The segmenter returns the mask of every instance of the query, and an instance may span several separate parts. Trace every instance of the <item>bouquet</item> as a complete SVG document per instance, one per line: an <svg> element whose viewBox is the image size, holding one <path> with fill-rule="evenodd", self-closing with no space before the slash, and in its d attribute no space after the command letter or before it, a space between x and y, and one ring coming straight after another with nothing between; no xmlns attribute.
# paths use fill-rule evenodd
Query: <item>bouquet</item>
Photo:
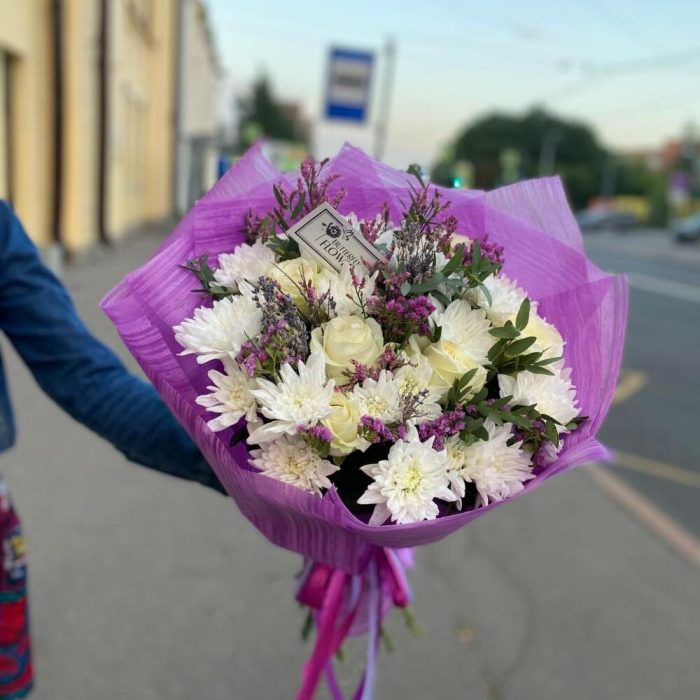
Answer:
<svg viewBox="0 0 700 700"><path fill-rule="evenodd" d="M434 541L566 468L607 455L594 437L611 401L621 356L626 310L625 280L602 273L584 256L579 233L556 178L523 183L489 193L445 190L426 183L415 165L406 173L392 170L347 145L333 161L305 160L298 175L281 175L254 147L193 209L148 264L129 276L102 302L129 348L203 452L245 515L273 542L306 557L296 597L309 608L309 621L318 631L297 698L311 698L324 673L334 697L341 698L331 662L348 634L368 632L367 667L354 698L370 697L382 619L393 605L405 608L411 599L404 570L411 565L410 547Z"/></svg>

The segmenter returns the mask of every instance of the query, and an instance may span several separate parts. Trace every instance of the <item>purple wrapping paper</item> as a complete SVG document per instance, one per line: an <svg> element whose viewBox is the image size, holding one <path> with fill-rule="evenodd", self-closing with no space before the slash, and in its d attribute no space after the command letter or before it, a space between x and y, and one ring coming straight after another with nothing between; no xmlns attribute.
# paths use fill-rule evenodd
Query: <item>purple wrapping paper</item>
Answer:
<svg viewBox="0 0 700 700"><path fill-rule="evenodd" d="M214 264L218 253L229 252L243 240L243 220L249 208L263 214L275 206L272 184L279 181L296 182L296 175L283 175L254 147L196 204L146 264L126 277L102 302L103 309L116 326L124 342L180 422L191 435L244 515L273 543L330 566L358 574L364 568L376 547L407 548L436 541L505 502L431 521L412 524L371 527L353 516L332 489L321 498L261 475L248 465L246 446L228 447L231 430L213 434L205 424L211 416L194 401L208 383L207 371L216 364L198 365L194 356L181 356L172 329L204 301L193 292L193 275L177 266L206 252ZM605 459L608 453L595 437L612 400L622 354L627 308L627 285L623 277L606 275L585 257L581 236L558 177L523 182L490 192L446 190L445 197L453 203L449 211L461 222L458 231L475 239L487 235L505 247L505 272L539 302L542 315L556 325L565 340L565 361L571 367L581 412L591 419L567 438L559 458L525 486L524 494L555 474L588 461ZM336 185L348 191L338 210L342 213L354 212L360 217L373 217L386 200L397 222L411 177L376 161L348 144L328 164L323 173L340 175Z"/></svg>

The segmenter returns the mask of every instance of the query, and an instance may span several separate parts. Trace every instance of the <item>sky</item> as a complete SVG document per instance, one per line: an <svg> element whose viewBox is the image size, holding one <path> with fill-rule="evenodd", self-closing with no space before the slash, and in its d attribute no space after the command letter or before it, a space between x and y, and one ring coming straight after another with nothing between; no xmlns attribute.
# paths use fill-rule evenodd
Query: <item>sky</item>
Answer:
<svg viewBox="0 0 700 700"><path fill-rule="evenodd" d="M398 47L384 160L397 167L417 162L429 167L465 124L492 111L521 113L535 106L590 123L606 146L625 150L653 148L684 133L694 123L700 133L700 2L696 0L544 0L481 2L462 0L351 0L303 0L296 2L280 0L207 0L215 41L226 75L226 91L242 95L255 77L266 72L279 99L300 102L314 124L316 156L332 155L345 140L372 152L378 94L384 83L383 49L391 36ZM331 46L374 50L378 57L369 127L324 122L322 115L328 52Z"/></svg>

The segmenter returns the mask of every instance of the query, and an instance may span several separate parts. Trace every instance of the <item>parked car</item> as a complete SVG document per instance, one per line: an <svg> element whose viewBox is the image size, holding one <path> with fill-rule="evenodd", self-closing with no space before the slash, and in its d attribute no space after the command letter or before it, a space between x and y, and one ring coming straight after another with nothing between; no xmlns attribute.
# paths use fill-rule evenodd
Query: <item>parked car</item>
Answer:
<svg viewBox="0 0 700 700"><path fill-rule="evenodd" d="M606 209L588 209L579 212L576 218L580 226L583 231L590 231L608 229L608 230L625 231L635 228L639 225L639 220L632 212L617 211Z"/></svg>
<svg viewBox="0 0 700 700"><path fill-rule="evenodd" d="M671 230L677 242L688 242L700 240L700 214L695 214L684 218L673 221L671 225Z"/></svg>

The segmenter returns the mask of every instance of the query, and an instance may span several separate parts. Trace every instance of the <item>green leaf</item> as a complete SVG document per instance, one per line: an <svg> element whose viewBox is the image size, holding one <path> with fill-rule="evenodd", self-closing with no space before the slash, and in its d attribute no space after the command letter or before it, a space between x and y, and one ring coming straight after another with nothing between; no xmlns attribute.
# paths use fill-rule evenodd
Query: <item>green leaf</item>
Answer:
<svg viewBox="0 0 700 700"><path fill-rule="evenodd" d="M293 218L296 218L301 212L305 203L306 193L305 191L301 191L298 197L297 205L296 204L292 213Z"/></svg>
<svg viewBox="0 0 700 700"><path fill-rule="evenodd" d="M488 441L489 437L488 432L485 427L481 426L476 430L474 432L475 437L479 439L484 441Z"/></svg>
<svg viewBox="0 0 700 700"><path fill-rule="evenodd" d="M273 185L273 192L276 199L279 205L282 209L286 209L284 202L281 191L277 185Z"/></svg>
<svg viewBox="0 0 700 700"><path fill-rule="evenodd" d="M457 381L457 389L461 390L467 387L475 375L479 368L473 368L460 377Z"/></svg>
<svg viewBox="0 0 700 700"><path fill-rule="evenodd" d="M494 328L489 331L489 334L495 337L499 338L508 339L512 339L516 338L520 335L520 331L513 326L509 321L505 326L498 328Z"/></svg>
<svg viewBox="0 0 700 700"><path fill-rule="evenodd" d="M535 343L537 339L534 337L526 337L514 341L508 345L507 349L507 353L511 356L516 356L522 353Z"/></svg>
<svg viewBox="0 0 700 700"><path fill-rule="evenodd" d="M442 333L442 327L431 321L431 328L428 337L431 343L436 343L440 340Z"/></svg>
<svg viewBox="0 0 700 700"><path fill-rule="evenodd" d="M521 331L525 329L527 325L529 320L530 308L530 302L529 298L525 298L522 303L517 314L515 322L515 327Z"/></svg>
<svg viewBox="0 0 700 700"><path fill-rule="evenodd" d="M481 250L480 241L476 240L473 244L471 249L472 259L472 267L475 269L479 269L481 262Z"/></svg>
<svg viewBox="0 0 700 700"><path fill-rule="evenodd" d="M435 298L446 307L451 303L449 298L439 290L434 290L432 293Z"/></svg>
<svg viewBox="0 0 700 700"><path fill-rule="evenodd" d="M453 255L441 271L446 276L448 276L457 270L463 264L464 252L464 245L460 244L455 249Z"/></svg>
<svg viewBox="0 0 700 700"><path fill-rule="evenodd" d="M558 446L559 442L559 438L557 429L555 424L551 421L547 421L545 424L545 434L547 438L550 442L556 446Z"/></svg>
<svg viewBox="0 0 700 700"><path fill-rule="evenodd" d="M440 272L437 272L433 277L420 283L411 285L410 293L415 294L422 294L433 290L445 280L445 276Z"/></svg>
<svg viewBox="0 0 700 700"><path fill-rule="evenodd" d="M543 375L553 376L555 374L548 369L535 365L531 366L526 370L534 374Z"/></svg>
<svg viewBox="0 0 700 700"><path fill-rule="evenodd" d="M561 356L558 357L553 357L538 361L537 363L540 367L554 363L564 358Z"/></svg>
<svg viewBox="0 0 700 700"><path fill-rule="evenodd" d="M492 298L490 293L486 286L482 283L481 282L478 286L484 295L489 306L493 305L492 304Z"/></svg>
<svg viewBox="0 0 700 700"><path fill-rule="evenodd" d="M405 296L408 295L411 290L411 283L407 281L401 284L400 289L401 293Z"/></svg>
<svg viewBox="0 0 700 700"><path fill-rule="evenodd" d="M498 399L493 401L492 408L499 409L506 405L513 397L509 395Z"/></svg>

